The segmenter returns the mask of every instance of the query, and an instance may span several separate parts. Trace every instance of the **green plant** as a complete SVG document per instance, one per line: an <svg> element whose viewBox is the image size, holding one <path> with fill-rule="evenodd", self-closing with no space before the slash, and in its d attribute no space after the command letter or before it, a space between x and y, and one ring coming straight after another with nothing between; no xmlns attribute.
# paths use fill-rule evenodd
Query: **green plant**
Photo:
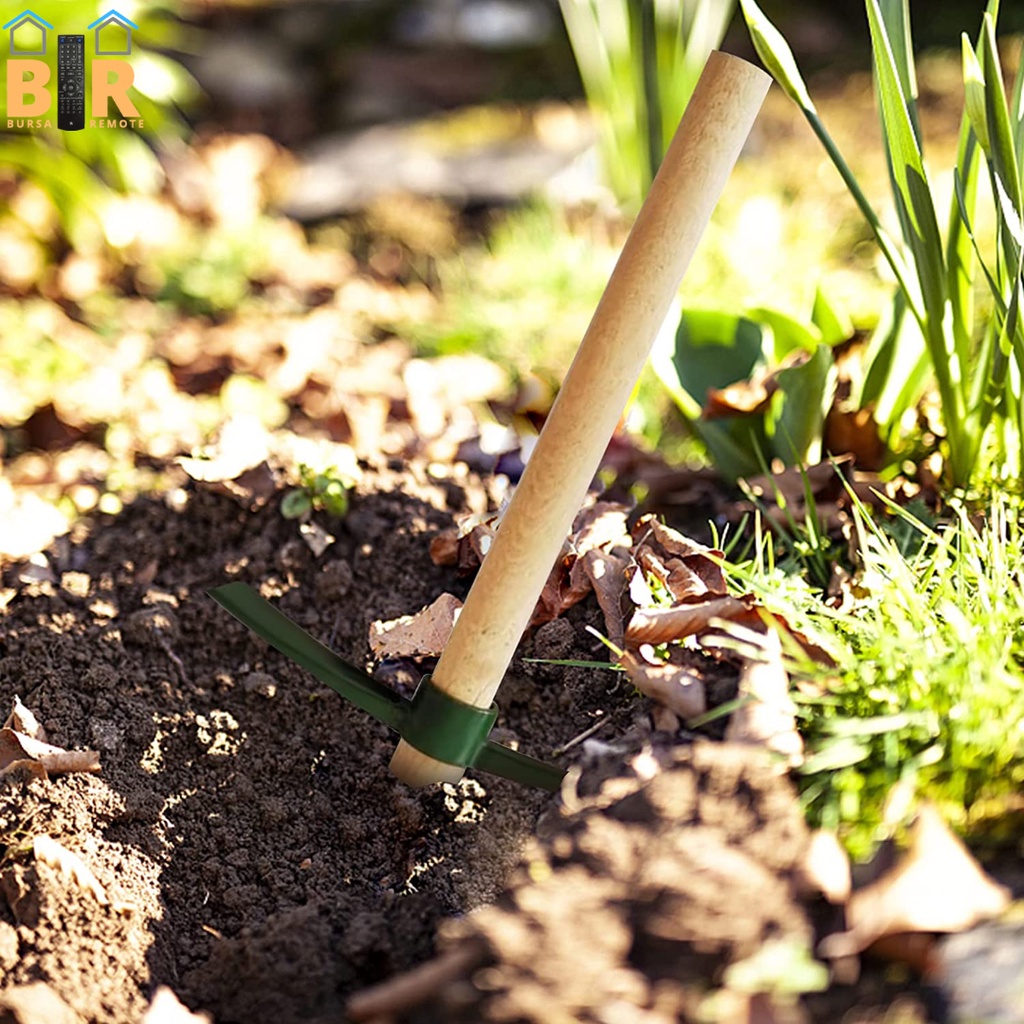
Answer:
<svg viewBox="0 0 1024 1024"><path fill-rule="evenodd" d="M812 660L796 642L788 644L787 659L808 753L800 775L801 795L812 823L838 828L854 856L865 857L893 823L886 821L886 802L897 783L938 803L948 819L965 831L981 830L1013 809L1024 782L1024 539L1019 510L997 495L980 525L963 509L944 529L933 528L893 505L892 515L919 538L915 550L874 520L861 503L853 502L860 563L846 607L838 610L821 601L821 591L776 565L771 537L762 535L750 560L727 567L735 586L751 591L833 660L829 667Z"/></svg>
<svg viewBox="0 0 1024 1024"><path fill-rule="evenodd" d="M340 476L335 466L319 472L307 465L303 464L299 466L300 486L291 489L283 496L281 504L281 515L287 519L297 519L307 515L312 509L321 510L336 518L342 518L347 514L349 506L349 494L352 485L350 481Z"/></svg>
<svg viewBox="0 0 1024 1024"><path fill-rule="evenodd" d="M816 463L821 459L823 424L835 391L835 373L831 346L849 337L850 328L819 289L810 323L803 323L774 309L752 309L742 315L717 311L686 310L681 316L674 337L664 332L656 344L652 358L653 367L722 475L732 480L759 473L764 463L778 459L785 465Z"/></svg>
<svg viewBox="0 0 1024 1024"><path fill-rule="evenodd" d="M951 485L967 485L976 473L990 428L996 420L1004 429L994 431L1000 463L1022 475L1021 369L1024 365L1024 333L1018 316L1022 253L1020 168L1024 149L1024 109L1021 105L1023 66L1018 72L1008 104L995 39L999 0L989 1L977 47L964 43L965 104L956 163L957 195L950 208L945 239L940 230L935 198L925 165L917 103L916 73L907 0L866 0L885 152L901 237L898 242L886 231L817 112L786 41L753 0L739 0L757 52L778 83L800 107L860 209L898 283L899 295L887 330L876 333L858 397L862 404L874 403L880 422L891 437L933 377L941 401L947 474ZM977 209L980 156L984 154L988 169L998 230L992 267L981 258L973 227ZM981 264L996 306L993 317L978 315L973 292L976 266ZM1018 371L1010 372L1011 355Z"/></svg>
<svg viewBox="0 0 1024 1024"><path fill-rule="evenodd" d="M689 100L709 53L719 45L734 12L736 0L560 0L563 16L586 94L596 119L601 157L608 183L621 206L634 212L643 200Z"/></svg>

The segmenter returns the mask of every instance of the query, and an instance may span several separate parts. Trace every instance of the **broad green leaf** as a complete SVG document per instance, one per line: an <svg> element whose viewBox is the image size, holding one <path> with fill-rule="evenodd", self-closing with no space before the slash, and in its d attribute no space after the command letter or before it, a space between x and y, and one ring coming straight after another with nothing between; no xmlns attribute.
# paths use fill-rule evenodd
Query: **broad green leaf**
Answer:
<svg viewBox="0 0 1024 1024"><path fill-rule="evenodd" d="M801 464L813 465L820 461L822 435L825 415L833 396L835 385L835 369L831 348L821 343L812 355L801 365L782 369L777 373L778 390L771 414L767 418L767 434L772 443L772 452L788 465Z"/></svg>
<svg viewBox="0 0 1024 1024"><path fill-rule="evenodd" d="M799 349L813 353L822 343L821 333L814 324L801 321L778 310L767 307L756 307L746 311L747 317L770 328L770 333L766 334L764 342L765 360L769 366L780 362L793 351Z"/></svg>
<svg viewBox="0 0 1024 1024"><path fill-rule="evenodd" d="M845 311L835 304L819 285L816 289L811 319L820 332L824 343L830 346L834 346L851 338L854 333L853 325Z"/></svg>
<svg viewBox="0 0 1024 1024"><path fill-rule="evenodd" d="M312 502L308 493L304 490L296 488L288 491L282 499L280 510L282 517L289 519L298 519L310 511L312 507Z"/></svg>
<svg viewBox="0 0 1024 1024"><path fill-rule="evenodd" d="M707 447L716 467L723 476L732 480L758 471L756 450L768 448L762 415L754 415L706 422L699 417L709 390L722 388L750 377L758 366L763 365L764 328L749 318L723 312L688 310L682 313L674 336L663 330L656 341L651 358L652 366L690 423L691 428Z"/></svg>
<svg viewBox="0 0 1024 1024"><path fill-rule="evenodd" d="M753 0L740 0L742 11L756 51L765 67L789 96L807 112L816 113L816 109L800 73L792 52L783 36L764 14Z"/></svg>
<svg viewBox="0 0 1024 1024"><path fill-rule="evenodd" d="M710 389L720 389L749 378L756 367L763 362L764 328L751 318L717 311L686 310L681 317L675 340L674 361L681 386L702 406Z"/></svg>

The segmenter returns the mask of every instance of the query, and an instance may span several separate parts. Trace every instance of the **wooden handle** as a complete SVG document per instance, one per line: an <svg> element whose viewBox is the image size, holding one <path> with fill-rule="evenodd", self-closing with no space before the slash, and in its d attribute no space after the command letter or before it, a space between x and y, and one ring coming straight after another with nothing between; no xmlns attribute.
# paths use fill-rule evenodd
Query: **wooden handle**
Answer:
<svg viewBox="0 0 1024 1024"><path fill-rule="evenodd" d="M678 129L630 233L588 329L432 677L434 684L456 699L488 708L533 612L537 600L584 499L618 421L768 90L770 77L739 58L716 51L710 55ZM460 779L463 769L430 758L402 740L389 766L397 777L413 786Z"/></svg>

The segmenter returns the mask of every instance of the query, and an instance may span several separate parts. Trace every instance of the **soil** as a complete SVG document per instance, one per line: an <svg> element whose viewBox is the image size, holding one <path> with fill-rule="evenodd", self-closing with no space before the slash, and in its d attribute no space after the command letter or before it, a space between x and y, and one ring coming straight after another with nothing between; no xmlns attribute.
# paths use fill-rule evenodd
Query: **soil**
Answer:
<svg viewBox="0 0 1024 1024"><path fill-rule="evenodd" d="M475 477L436 479L421 464L368 466L345 522L323 522L338 538L318 559L279 510L279 494L260 507L201 483L135 501L118 515L83 522L39 559L5 568L0 594L0 705L8 709L17 695L36 712L54 745L99 749L102 772L0 782L0 1020L38 1024L58 1018L14 1012L10 996L42 981L69 1010L68 1020L113 1024L138 1022L159 984L218 1021L337 1022L352 995L454 948L470 951L460 977L410 1012L417 1021L695 1021L708 984L771 937L810 938L817 904L795 885L806 833L793 790L758 750L654 731L649 706L608 671L537 664L528 658L603 659L602 646L584 628L602 621L594 598L525 639L502 688L498 739L572 768L560 798L470 771L459 785L409 791L386 771L395 737L256 638L204 594L226 578L247 581L349 661L369 667L369 623L415 611L447 590L463 597L469 583L429 561L429 540L462 510L490 500ZM81 857L107 891L107 903L32 856L32 837L45 834ZM407 689L425 667L397 661L377 667L381 678ZM837 1020L857 997L852 993L812 1005L815 1020ZM736 694L721 677L710 688L719 702ZM572 743L604 719L594 736Z"/></svg>
<svg viewBox="0 0 1024 1024"><path fill-rule="evenodd" d="M429 539L467 505L488 502L478 481L431 480L422 469L381 466L369 469L335 543L317 560L273 502L255 511L202 485L133 503L119 515L83 523L34 564L9 567L4 575L6 606L0 619L0 706L7 710L17 695L36 712L54 745L99 749L102 773L55 776L48 781L6 781L0 795L0 864L7 901L0 899L0 967L7 987L43 980L85 1021L138 1021L155 986L168 983L188 1004L214 1012L218 1021L338 1019L347 994L430 956L437 921L496 899L551 796L487 776L468 775L458 786L409 791L386 772L395 737L264 644L207 598L204 590L229 578L247 581L354 664L369 665L368 625L418 609L447 589L463 596L469 584L429 561ZM543 757L591 724L595 711L621 719L620 733L638 710L625 692L607 695L601 673L562 669L557 684L550 666L518 665L502 688L501 740ZM83 858L109 893L105 907L31 858L31 836L45 833ZM541 630L522 649L527 656L596 655L582 622L600 616L595 604ZM384 664L384 677L399 686L416 682L412 665Z"/></svg>

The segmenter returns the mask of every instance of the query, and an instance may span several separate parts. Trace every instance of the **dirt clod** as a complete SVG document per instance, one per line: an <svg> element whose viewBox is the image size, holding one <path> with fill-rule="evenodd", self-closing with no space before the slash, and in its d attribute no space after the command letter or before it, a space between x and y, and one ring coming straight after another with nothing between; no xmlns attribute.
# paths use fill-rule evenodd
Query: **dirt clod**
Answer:
<svg viewBox="0 0 1024 1024"><path fill-rule="evenodd" d="M672 753L669 765L647 782L618 776L530 847L510 889L498 902L465 920L446 923L442 930L444 948L480 943L488 950L490 965L443 991L424 1018L431 1021L604 1021L610 1004L649 1009L644 1022L694 1021L701 996L729 964L753 954L767 938L789 938L810 945L811 927L794 893L797 871L809 838L791 787L774 772L769 758L736 746L703 743Z"/></svg>

